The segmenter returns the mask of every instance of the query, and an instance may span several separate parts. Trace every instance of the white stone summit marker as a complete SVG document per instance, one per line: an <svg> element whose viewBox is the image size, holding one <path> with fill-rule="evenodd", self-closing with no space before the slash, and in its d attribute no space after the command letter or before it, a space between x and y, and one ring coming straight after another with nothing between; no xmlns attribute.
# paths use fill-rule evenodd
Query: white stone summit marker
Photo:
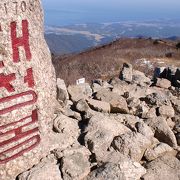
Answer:
<svg viewBox="0 0 180 180"><path fill-rule="evenodd" d="M1 0L0 3L0 180L13 180L20 173L37 163L48 151L48 142L52 124L53 114L53 104L55 101L56 93L55 72L51 62L50 52L49 51L44 38L43 19L43 14L40 0Z"/></svg>

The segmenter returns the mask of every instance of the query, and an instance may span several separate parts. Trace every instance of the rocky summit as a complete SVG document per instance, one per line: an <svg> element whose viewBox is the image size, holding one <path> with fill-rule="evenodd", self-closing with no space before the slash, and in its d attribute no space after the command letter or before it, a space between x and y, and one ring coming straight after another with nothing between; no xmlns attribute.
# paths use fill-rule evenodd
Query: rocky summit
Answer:
<svg viewBox="0 0 180 180"><path fill-rule="evenodd" d="M148 76L134 68L132 64L125 63L119 72L118 76L108 80L96 79L90 83L79 81L78 85L66 85L64 79L55 79L55 72L51 60L50 53L44 40L43 15L40 0L33 1L27 0L17 2L2 0L0 4L0 123L0 180L123 180L180 180L180 69L176 67L166 67L156 68L152 76Z"/></svg>
<svg viewBox="0 0 180 180"><path fill-rule="evenodd" d="M177 78L170 80L162 78L163 72L156 76L146 77L145 74L133 69L132 65L125 63L120 72L120 76L106 81L100 79L94 80L90 83L85 83L77 85L70 85L66 87L65 82L61 79L57 79L57 99L56 106L54 110L53 130L59 138L54 140L60 145L52 150L38 163L31 168L17 176L16 180L96 180L110 180L137 180L141 179L146 180L180 180L180 94L179 87L174 85Z"/></svg>

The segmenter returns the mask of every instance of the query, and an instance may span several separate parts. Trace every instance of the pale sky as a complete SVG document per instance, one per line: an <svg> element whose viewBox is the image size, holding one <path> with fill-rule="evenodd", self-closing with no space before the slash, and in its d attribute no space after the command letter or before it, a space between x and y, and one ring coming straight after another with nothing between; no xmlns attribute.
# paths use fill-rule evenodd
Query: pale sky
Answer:
<svg viewBox="0 0 180 180"><path fill-rule="evenodd" d="M44 6L46 17L46 22L49 23L51 22L56 23L56 21L61 22L63 18L66 18L68 23L76 23L76 21L83 22L83 21L90 22L103 21L104 16L104 21L115 20L119 18L121 20L125 20L142 19L147 20L163 18L180 19L180 0L42 0Z"/></svg>

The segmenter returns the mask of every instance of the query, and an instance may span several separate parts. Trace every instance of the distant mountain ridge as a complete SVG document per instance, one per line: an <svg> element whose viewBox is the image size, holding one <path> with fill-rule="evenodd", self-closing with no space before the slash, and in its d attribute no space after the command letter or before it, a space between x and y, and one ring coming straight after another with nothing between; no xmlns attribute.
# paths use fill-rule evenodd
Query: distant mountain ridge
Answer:
<svg viewBox="0 0 180 180"><path fill-rule="evenodd" d="M166 20L159 20L157 21L131 22L118 22L106 23L96 24L98 23L90 24L78 24L66 26L59 27L53 26L46 26L46 31L45 36L48 44L51 50L55 54L61 55L63 54L78 53L90 48L101 45L106 44L120 38L125 37L143 37L162 38L166 38L172 40L180 40L180 21Z"/></svg>

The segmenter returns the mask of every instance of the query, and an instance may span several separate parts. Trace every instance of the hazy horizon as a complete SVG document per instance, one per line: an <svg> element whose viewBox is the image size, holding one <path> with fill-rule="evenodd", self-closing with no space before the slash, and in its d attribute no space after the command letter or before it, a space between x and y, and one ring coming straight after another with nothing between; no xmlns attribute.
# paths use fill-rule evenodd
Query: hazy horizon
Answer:
<svg viewBox="0 0 180 180"><path fill-rule="evenodd" d="M67 1L63 0L43 0L43 4L45 12L45 25L68 25L72 24L95 23L111 22L124 21L145 21L149 20L168 19L175 19L180 20L180 12L179 14L180 0L161 0L157 1L153 0L146 2L143 0L134 0L132 3L131 0L122 1L118 0L111 0L111 2L100 0L85 0L71 0Z"/></svg>

